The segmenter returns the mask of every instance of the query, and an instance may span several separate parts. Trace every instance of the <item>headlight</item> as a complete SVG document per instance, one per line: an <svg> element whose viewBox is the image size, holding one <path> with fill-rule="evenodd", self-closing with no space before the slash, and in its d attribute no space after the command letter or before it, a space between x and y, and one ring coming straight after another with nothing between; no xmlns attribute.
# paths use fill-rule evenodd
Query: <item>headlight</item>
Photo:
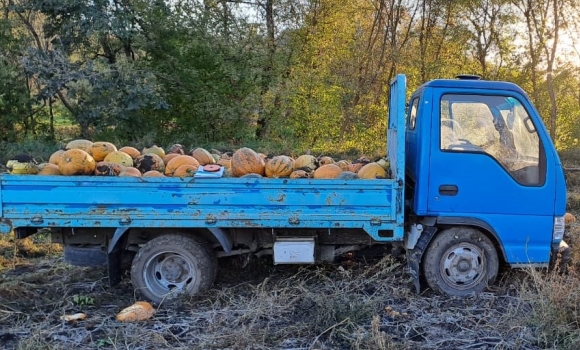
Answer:
<svg viewBox="0 0 580 350"><path fill-rule="evenodd" d="M565 231L565 220L564 216L554 217L553 236L553 240L554 242L561 241L563 238Z"/></svg>

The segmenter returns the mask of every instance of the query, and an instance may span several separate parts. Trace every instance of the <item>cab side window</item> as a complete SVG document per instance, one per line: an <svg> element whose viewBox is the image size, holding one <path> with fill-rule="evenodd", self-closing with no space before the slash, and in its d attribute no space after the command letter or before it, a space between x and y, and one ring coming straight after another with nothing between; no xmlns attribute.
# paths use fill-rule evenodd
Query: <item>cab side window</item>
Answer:
<svg viewBox="0 0 580 350"><path fill-rule="evenodd" d="M408 113L408 127L410 130L414 130L416 126L416 120L418 111L419 99L420 98L414 98L410 105L410 107Z"/></svg>

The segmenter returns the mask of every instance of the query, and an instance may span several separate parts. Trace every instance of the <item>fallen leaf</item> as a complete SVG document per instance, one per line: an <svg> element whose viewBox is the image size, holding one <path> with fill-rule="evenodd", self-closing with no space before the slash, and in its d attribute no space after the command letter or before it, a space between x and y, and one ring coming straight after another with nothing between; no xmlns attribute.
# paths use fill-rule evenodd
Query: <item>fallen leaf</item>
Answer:
<svg viewBox="0 0 580 350"><path fill-rule="evenodd" d="M60 319L65 321L68 322L84 320L86 318L86 314L82 313L75 313L77 314L69 315L64 315L60 317Z"/></svg>

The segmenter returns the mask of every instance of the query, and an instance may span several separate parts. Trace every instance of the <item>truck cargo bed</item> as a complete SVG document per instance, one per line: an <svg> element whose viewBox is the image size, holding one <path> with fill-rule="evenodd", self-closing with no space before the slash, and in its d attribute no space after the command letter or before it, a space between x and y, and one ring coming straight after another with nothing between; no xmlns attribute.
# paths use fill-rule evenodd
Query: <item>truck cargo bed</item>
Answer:
<svg viewBox="0 0 580 350"><path fill-rule="evenodd" d="M1 174L0 180L0 211L2 215L1 231L5 233L16 227L135 227L232 228L236 227L285 228L362 228L377 241L401 240L403 234L403 222L400 184L390 179L362 180L235 178L204 179L194 178L151 178L72 176L34 176Z"/></svg>

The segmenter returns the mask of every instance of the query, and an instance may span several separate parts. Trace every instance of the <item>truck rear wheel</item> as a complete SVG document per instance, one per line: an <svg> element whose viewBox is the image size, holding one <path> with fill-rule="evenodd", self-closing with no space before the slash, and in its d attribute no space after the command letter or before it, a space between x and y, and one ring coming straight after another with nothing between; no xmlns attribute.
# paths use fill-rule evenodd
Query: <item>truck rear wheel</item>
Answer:
<svg viewBox="0 0 580 350"><path fill-rule="evenodd" d="M499 268L499 264L497 252L491 240L484 234L476 229L465 227L456 227L442 231L436 235L428 247L424 257L422 265L425 278L428 284L434 291L452 296L457 296L461 297L481 292L495 281Z"/></svg>
<svg viewBox="0 0 580 350"><path fill-rule="evenodd" d="M212 249L204 242L197 238L176 234L167 234L153 239L145 244L139 251L133 261L131 269L131 279L134 287L142 296L151 301L159 303L163 298L171 298L180 294L195 295L209 289L213 283L216 275L217 259Z"/></svg>

